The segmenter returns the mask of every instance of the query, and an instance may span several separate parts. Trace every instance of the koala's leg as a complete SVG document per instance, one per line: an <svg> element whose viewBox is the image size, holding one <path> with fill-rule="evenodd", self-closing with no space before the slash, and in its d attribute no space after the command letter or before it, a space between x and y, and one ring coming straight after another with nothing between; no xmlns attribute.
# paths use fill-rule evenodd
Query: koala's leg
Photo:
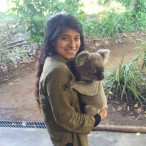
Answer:
<svg viewBox="0 0 146 146"><path fill-rule="evenodd" d="M90 83L88 83L84 81L77 81L73 83L71 88L75 89L77 91L82 94L89 96L93 96L97 94L98 92L98 85L99 85L98 81L94 81Z"/></svg>
<svg viewBox="0 0 146 146"><path fill-rule="evenodd" d="M97 112L98 114L100 110L95 107L96 106L89 105L85 105L84 109L84 113L88 114L89 115L93 115L93 116L97 114Z"/></svg>

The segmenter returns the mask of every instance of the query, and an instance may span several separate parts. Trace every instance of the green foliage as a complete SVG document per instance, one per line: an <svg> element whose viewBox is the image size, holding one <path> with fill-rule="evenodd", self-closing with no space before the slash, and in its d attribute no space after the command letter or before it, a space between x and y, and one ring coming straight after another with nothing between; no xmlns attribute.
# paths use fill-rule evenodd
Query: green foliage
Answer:
<svg viewBox="0 0 146 146"><path fill-rule="evenodd" d="M143 52L142 59L142 69L146 69L146 45L145 48L143 50L144 54Z"/></svg>
<svg viewBox="0 0 146 146"><path fill-rule="evenodd" d="M16 16L9 12L0 12L0 20L5 21L12 19L15 19L16 17Z"/></svg>
<svg viewBox="0 0 146 146"><path fill-rule="evenodd" d="M134 1L135 0L116 0L114 1L119 2L123 5L128 8L132 5L133 5Z"/></svg>
<svg viewBox="0 0 146 146"><path fill-rule="evenodd" d="M41 29L45 27L44 25L44 21L43 10L45 9L45 5L44 5L43 1L34 1L36 2L24 0L23 1L15 0L14 2L15 4L15 8L13 8L13 11L16 11L19 16L20 20L20 23L23 24L27 24L27 27L26 28L29 33L30 31L30 38L35 41L42 41L43 35L43 31L45 30Z"/></svg>
<svg viewBox="0 0 146 146"><path fill-rule="evenodd" d="M137 13L135 18L133 18L133 14L129 12L127 12L117 13L117 12L113 10L111 11L104 12L104 14L97 16L98 15L90 16L84 16L80 17L81 23L82 23L84 27L85 35L89 36L94 38L97 37L113 36L118 33L122 33L132 31L141 30L146 29L146 15L142 13Z"/></svg>
<svg viewBox="0 0 146 146"><path fill-rule="evenodd" d="M112 12L108 12L104 14L104 18L101 20L97 18L91 19L93 18L89 19L86 19L90 21L91 22L87 22L85 26L84 25L85 31L88 35L95 37L98 37L113 36L118 33L125 32L128 30L133 30L129 17L131 17L126 13L119 14Z"/></svg>
<svg viewBox="0 0 146 146"><path fill-rule="evenodd" d="M98 37L113 36L118 33L123 33L131 31L141 30L145 30L146 28L146 17L145 13L146 9L146 3L144 0L140 0L140 4L139 2L136 8L134 1L128 0L129 1L123 0L114 0L118 3L114 3L115 5L114 7L111 5L114 1L108 0L104 0L102 4L101 3L99 0L99 4L103 6L104 10L101 12L97 14L91 15L82 14L80 17L80 19L84 27L85 33L85 35L92 37Z"/></svg>
<svg viewBox="0 0 146 146"><path fill-rule="evenodd" d="M42 42L44 35L46 19L53 14L63 11L74 14L74 15L77 14L78 9L79 7L78 0L66 0L63 2L62 2L59 0L37 0L33 1L23 0L15 0L12 2L16 5L15 6L13 9L14 12L18 12L16 13L18 14L20 19L20 23L27 24L26 27L27 30L30 34L30 38L34 41L40 43L38 42Z"/></svg>
<svg viewBox="0 0 146 146"><path fill-rule="evenodd" d="M8 48L7 50L8 46L8 43L11 39L13 37L14 33L12 33L10 28L9 27L5 22L2 27L1 25L0 33L1 31L0 41L1 39L0 44L0 64L3 64L5 62L12 62L12 61L8 54L9 52Z"/></svg>
<svg viewBox="0 0 146 146"><path fill-rule="evenodd" d="M25 39L25 35L19 35L24 33L20 31L21 29L22 28L18 28L15 20L6 20L6 22L3 22L1 25L0 30L1 34L0 39L0 70L2 65L3 66L10 65L12 67L17 67L20 62L28 62L30 56L33 56L34 52L33 54L34 47L36 51L38 46L33 43L27 43L27 45L25 41L23 44L23 39Z"/></svg>
<svg viewBox="0 0 146 146"><path fill-rule="evenodd" d="M87 15L85 11L82 10L83 6L82 2L78 0L37 0L33 1L23 0L14 0L15 6L16 7L12 9L19 14L19 16L21 20L20 22L21 24L25 24L27 30L30 34L30 37L33 41L38 42L42 42L44 34L45 28L45 24L49 16L50 16L59 12L64 11L65 11L78 17L82 24L84 29L85 35L93 38L108 36L113 36L118 33L120 33L139 30L146 29L146 14L145 16L146 8L146 4L145 0L139 0L139 4L135 5L135 1L127 0L129 1L123 0L113 0L115 1L110 0L98 1L97 3L97 7L101 5L104 9L104 10L97 14ZM113 6L109 5L113 3L113 2L117 3L118 5Z"/></svg>
<svg viewBox="0 0 146 146"><path fill-rule="evenodd" d="M113 95L113 96L117 98L125 101L128 103L131 101L135 101L141 103L139 104L143 104L146 103L146 97L144 91L146 88L146 83L145 85L146 80L144 77L145 74L144 74L143 70L138 69L137 67L139 59L141 59L142 55L138 55L134 58L127 64L124 65L123 62L123 58L121 61L119 65L118 71L114 71L109 73L107 76L108 76L106 80L105 86L108 91L112 91Z"/></svg>

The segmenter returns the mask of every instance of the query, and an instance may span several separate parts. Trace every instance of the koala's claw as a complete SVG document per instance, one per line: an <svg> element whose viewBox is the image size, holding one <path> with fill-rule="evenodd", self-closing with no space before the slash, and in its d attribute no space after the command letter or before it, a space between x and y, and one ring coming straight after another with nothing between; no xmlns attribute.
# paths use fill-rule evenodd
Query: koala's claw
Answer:
<svg viewBox="0 0 146 146"><path fill-rule="evenodd" d="M70 82L68 83L66 83L63 87L64 90L67 91L71 89L72 85L72 83Z"/></svg>

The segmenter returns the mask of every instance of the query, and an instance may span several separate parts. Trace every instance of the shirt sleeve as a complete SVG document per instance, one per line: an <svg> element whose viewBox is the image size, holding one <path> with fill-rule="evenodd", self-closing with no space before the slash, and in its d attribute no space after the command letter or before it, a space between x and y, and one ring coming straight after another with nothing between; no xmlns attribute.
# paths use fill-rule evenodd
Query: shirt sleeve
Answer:
<svg viewBox="0 0 146 146"><path fill-rule="evenodd" d="M57 124L68 131L85 134L88 134L92 129L95 123L95 119L94 116L86 115L79 112L71 105L71 101L72 101L74 97L72 97L71 91L65 91L64 92L63 87L69 80L69 76L68 72L64 69L62 68L58 68L54 70L47 76L46 83L46 87L48 99L51 106L52 112L55 120Z"/></svg>

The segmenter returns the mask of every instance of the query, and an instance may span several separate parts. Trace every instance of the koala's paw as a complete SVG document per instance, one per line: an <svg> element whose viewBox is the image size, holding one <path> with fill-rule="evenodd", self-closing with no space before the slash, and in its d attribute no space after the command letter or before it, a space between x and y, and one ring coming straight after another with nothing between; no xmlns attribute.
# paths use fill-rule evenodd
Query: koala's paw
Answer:
<svg viewBox="0 0 146 146"><path fill-rule="evenodd" d="M73 84L73 82L70 82L66 83L63 87L64 90L67 91L71 89Z"/></svg>
<svg viewBox="0 0 146 146"><path fill-rule="evenodd" d="M84 109L84 112L89 115L93 115L93 116L97 114L98 113L98 109L95 107L91 105L86 105Z"/></svg>

